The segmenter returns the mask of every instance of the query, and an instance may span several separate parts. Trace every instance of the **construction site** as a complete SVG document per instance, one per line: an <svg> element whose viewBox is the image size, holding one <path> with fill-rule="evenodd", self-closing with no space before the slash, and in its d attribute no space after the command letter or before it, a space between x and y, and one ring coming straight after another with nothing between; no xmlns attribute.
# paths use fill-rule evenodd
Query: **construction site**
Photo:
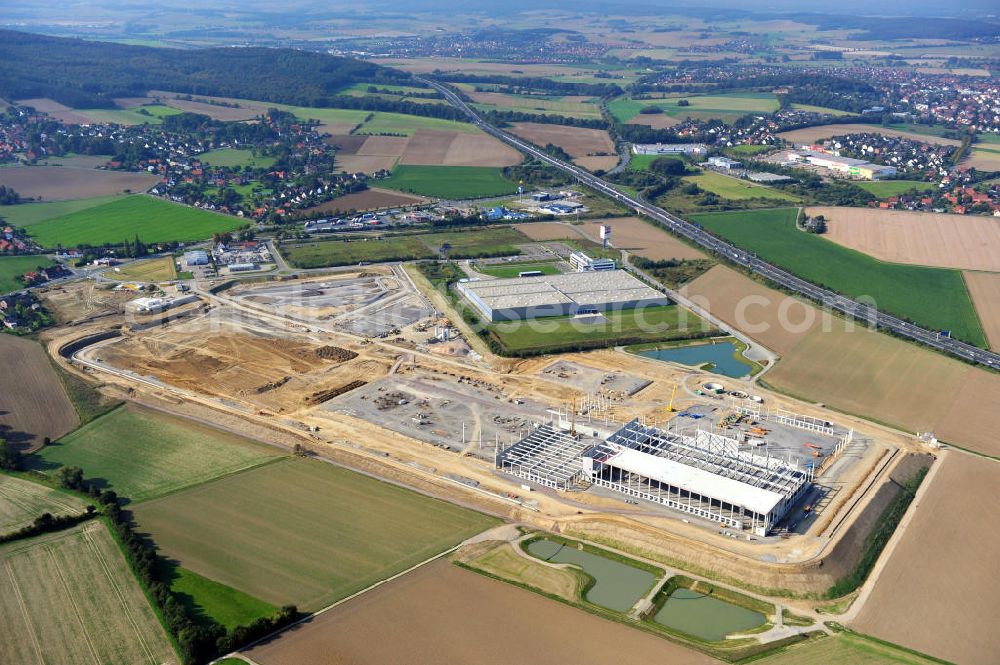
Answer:
<svg viewBox="0 0 1000 665"><path fill-rule="evenodd" d="M138 331L119 325L124 315L111 311L63 330L49 342L53 353L72 371L103 382L103 390L186 416L226 423L233 431L274 441L298 441L343 464L458 502L542 527L602 538L731 574L735 570L762 586L788 584L820 588L851 565L852 553L837 544L857 523L866 528L868 510L879 511L888 474L920 446L898 434L847 416L830 417L822 408L772 393L749 383L610 349L517 360L491 356L441 309L434 293L422 291L396 266L335 271L299 280L254 280L198 291L199 309L185 318ZM355 326L383 308L395 313L391 332ZM783 582L794 568L798 582Z"/></svg>

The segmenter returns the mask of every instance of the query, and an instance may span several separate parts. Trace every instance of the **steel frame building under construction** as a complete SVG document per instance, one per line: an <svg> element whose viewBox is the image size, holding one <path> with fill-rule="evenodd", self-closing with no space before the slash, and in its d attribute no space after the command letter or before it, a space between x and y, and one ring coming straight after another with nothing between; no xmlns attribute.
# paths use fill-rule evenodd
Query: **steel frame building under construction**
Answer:
<svg viewBox="0 0 1000 665"><path fill-rule="evenodd" d="M739 450L739 441L717 434L700 430L692 436L672 433L662 429L645 426L637 419L628 423L605 441L586 452L583 461L585 470L594 484L739 529L749 529L762 537L769 532L808 488L812 479L810 470L803 470L782 460Z"/></svg>

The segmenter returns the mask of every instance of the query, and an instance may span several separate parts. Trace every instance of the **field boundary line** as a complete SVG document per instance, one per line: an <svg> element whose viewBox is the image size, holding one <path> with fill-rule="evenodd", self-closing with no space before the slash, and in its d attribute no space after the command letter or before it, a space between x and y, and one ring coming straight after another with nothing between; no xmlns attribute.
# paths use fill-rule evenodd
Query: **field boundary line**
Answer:
<svg viewBox="0 0 1000 665"><path fill-rule="evenodd" d="M86 626L83 621L81 613L78 606L69 589L62 571L51 547L43 546L53 564L67 598L68 598L79 623L96 665L101 665L101 663Z"/></svg>
<svg viewBox="0 0 1000 665"><path fill-rule="evenodd" d="M34 629L34 627L27 612L26 606L12 570L9 559L5 561L5 568L7 572L23 618L28 632L35 647L35 655L40 665L44 665L44 660L41 653L41 647Z"/></svg>
<svg viewBox="0 0 1000 665"><path fill-rule="evenodd" d="M100 551L93 539L89 530L85 530L83 533L85 540L97 559L111 587L120 601L125 614L132 626L138 640L149 659L152 664L156 665L157 662L137 623L121 589L116 583L106 559Z"/></svg>
<svg viewBox="0 0 1000 665"><path fill-rule="evenodd" d="M311 620L331 610L387 583L391 582L452 553L459 549L467 541L463 541L406 569L387 578L378 581L364 588L323 608L254 641L229 654L224 655L212 663L227 657L237 657L244 658L251 662L255 662L240 653L277 636L289 629Z"/></svg>

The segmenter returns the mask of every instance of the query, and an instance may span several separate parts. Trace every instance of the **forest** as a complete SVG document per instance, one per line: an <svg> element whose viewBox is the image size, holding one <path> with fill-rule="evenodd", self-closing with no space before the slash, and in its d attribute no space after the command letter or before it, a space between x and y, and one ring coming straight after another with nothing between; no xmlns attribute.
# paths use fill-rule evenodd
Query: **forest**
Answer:
<svg viewBox="0 0 1000 665"><path fill-rule="evenodd" d="M167 49L52 37L0 29L0 99L49 98L73 108L112 108L116 97L142 96L154 89L190 94L245 98L306 106L329 106L330 98L352 83L396 84L410 80L408 74L361 61L313 52L288 49L251 48L216 48L192 50Z"/></svg>

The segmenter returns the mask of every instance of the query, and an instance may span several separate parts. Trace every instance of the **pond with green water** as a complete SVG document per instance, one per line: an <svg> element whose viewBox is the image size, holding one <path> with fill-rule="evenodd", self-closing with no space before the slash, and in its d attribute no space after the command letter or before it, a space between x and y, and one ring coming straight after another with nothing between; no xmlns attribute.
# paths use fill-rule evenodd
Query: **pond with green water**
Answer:
<svg viewBox="0 0 1000 665"><path fill-rule="evenodd" d="M566 563L578 566L595 579L595 584L586 592L586 599L590 602L614 610L626 612L644 595L651 589L657 577L652 573L610 558L579 549L575 546L548 540L535 540L527 545L528 552L534 556L552 563Z"/></svg>
<svg viewBox="0 0 1000 665"><path fill-rule="evenodd" d="M766 617L761 613L684 588L678 588L672 592L663 606L654 616L654 621L663 625L707 641L716 641L724 639L729 634L748 630L766 623Z"/></svg>

